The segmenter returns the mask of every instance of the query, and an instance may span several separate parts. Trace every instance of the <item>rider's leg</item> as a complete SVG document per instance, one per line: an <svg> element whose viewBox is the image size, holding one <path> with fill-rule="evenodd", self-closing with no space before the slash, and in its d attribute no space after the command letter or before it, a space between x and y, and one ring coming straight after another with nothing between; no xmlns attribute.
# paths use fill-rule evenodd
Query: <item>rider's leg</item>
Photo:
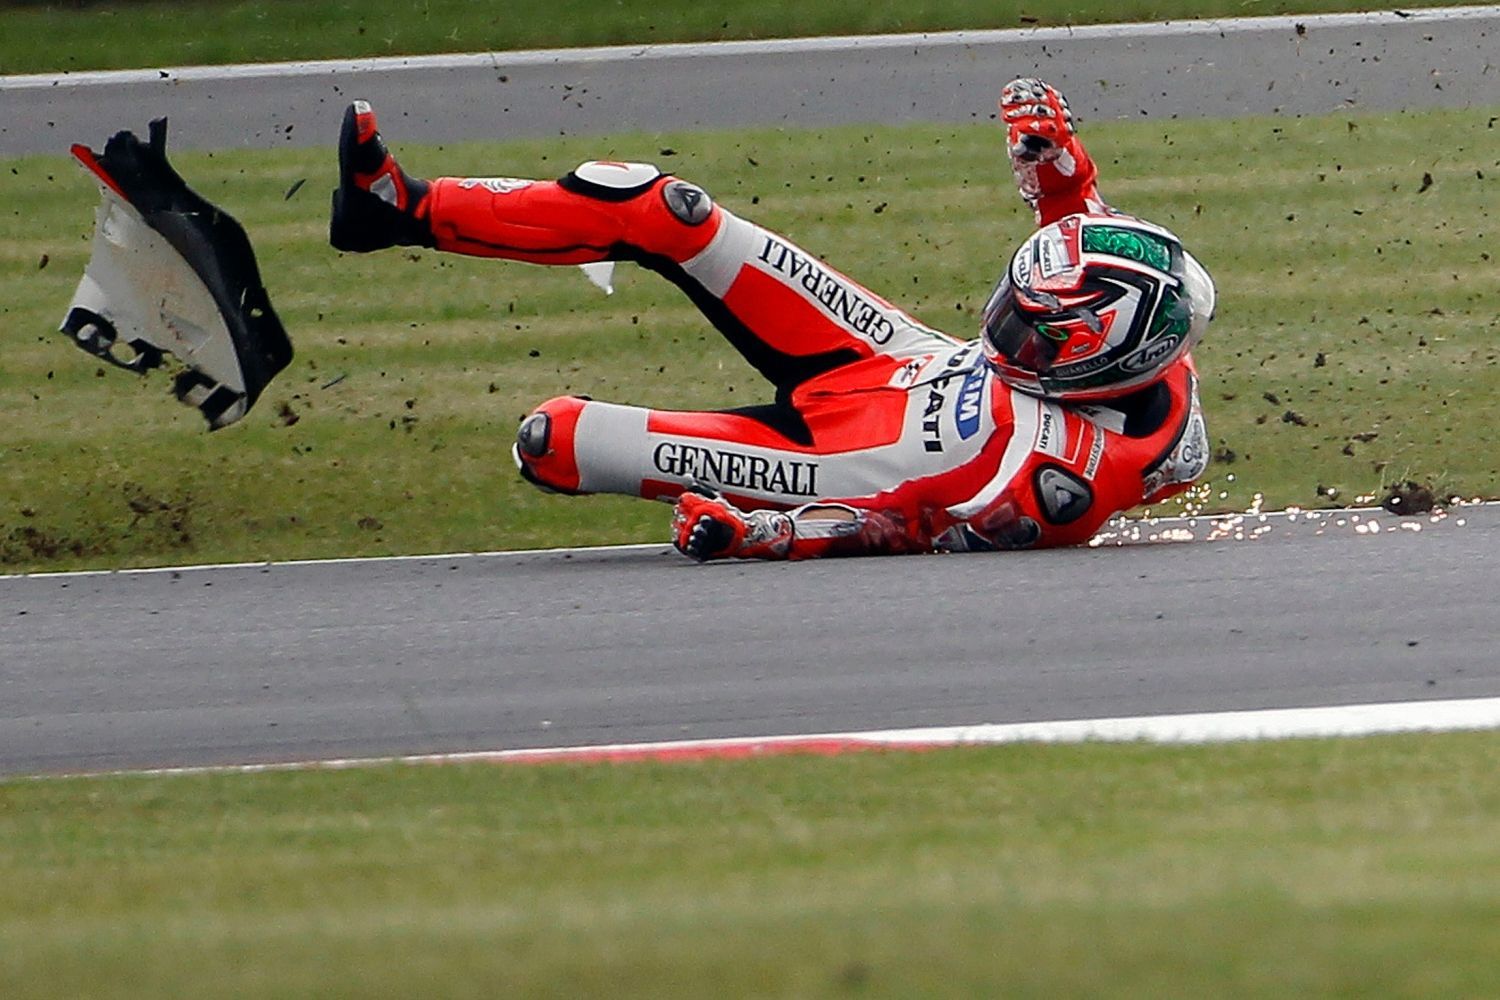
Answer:
<svg viewBox="0 0 1500 1000"><path fill-rule="evenodd" d="M808 418L786 403L719 412L662 411L564 396L545 402L521 423L513 455L524 477L542 488L565 493L612 493L670 501L694 484L718 490L743 509L787 508L830 496L865 496L889 486L894 469L922 472L924 458L938 471L940 464L902 429L909 416L905 392L870 392L851 397L828 397L806 402Z"/></svg>
<svg viewBox="0 0 1500 1000"><path fill-rule="evenodd" d="M910 355L952 347L958 342L927 327L784 238L727 211L696 186L641 165L586 163L558 181L437 179L427 200L428 217L438 249L540 263L581 263L604 260L631 260L675 283L748 360L782 392L835 367L879 354Z"/></svg>
<svg viewBox="0 0 1500 1000"><path fill-rule="evenodd" d="M792 410L776 406L712 413L662 411L571 397L558 397L542 404L520 424L513 455L524 478L545 490L569 494L612 493L670 501L694 483L711 482L749 507L796 506L820 495L822 460L810 451Z"/></svg>
<svg viewBox="0 0 1500 1000"><path fill-rule="evenodd" d="M555 182L510 178L442 178L426 183L407 176L384 149L370 111L357 105L346 117L341 159L361 168L345 168L335 200L332 241L351 249L372 249L371 232L389 223L388 244L407 242L465 254L549 264L576 264L609 260L632 260L676 283L754 366L784 394L806 379L846 363L879 354L913 355L953 346L957 342L929 328L778 235L739 218L715 204L702 189L643 164L589 162Z"/></svg>
<svg viewBox="0 0 1500 1000"><path fill-rule="evenodd" d="M842 398L858 406L842 407L828 396L839 394L831 384L816 403L797 401L793 391L811 378L857 360L884 355L892 370L861 373L845 390L894 385L902 360L954 348L958 342L925 326L781 237L723 210L701 189L642 164L587 162L556 182L509 178L441 178L427 183L408 176L386 151L367 107L355 106L345 120L340 191L335 197L332 237L351 232L364 236L396 212L388 242L412 242L454 252L554 265L631 259L676 283L743 355L778 388L778 403L753 413L672 413L573 399L550 400L521 429L515 453L526 477L546 488L567 492L613 492L670 499L692 482L710 482L745 506L795 505L820 496L862 494L885 484L906 415L905 394L858 392Z"/></svg>

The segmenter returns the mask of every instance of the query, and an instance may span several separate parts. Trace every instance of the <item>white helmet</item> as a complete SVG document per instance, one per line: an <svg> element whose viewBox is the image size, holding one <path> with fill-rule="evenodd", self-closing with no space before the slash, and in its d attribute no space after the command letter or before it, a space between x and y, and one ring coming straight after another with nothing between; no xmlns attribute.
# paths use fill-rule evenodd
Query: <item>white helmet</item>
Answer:
<svg viewBox="0 0 1500 1000"><path fill-rule="evenodd" d="M1075 214L1043 228L1032 235L1016 253L990 298L983 315L983 348L989 364L1006 384L1035 395L1081 401L1116 397L1150 384L1200 339L1215 309L1215 288L1207 272L1169 231L1127 216Z"/></svg>

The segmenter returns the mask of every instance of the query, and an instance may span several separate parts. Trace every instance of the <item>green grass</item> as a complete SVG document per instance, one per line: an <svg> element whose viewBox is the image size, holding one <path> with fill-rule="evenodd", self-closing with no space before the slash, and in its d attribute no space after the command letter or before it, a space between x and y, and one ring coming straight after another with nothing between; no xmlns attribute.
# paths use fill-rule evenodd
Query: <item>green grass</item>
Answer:
<svg viewBox="0 0 1500 1000"><path fill-rule="evenodd" d="M1485 996L1500 992L1493 947L1500 925L1500 739L1492 733L1170 748L1127 745L1037 746L669 765L392 767L344 772L29 780L0 783L0 978L8 998L39 996L982 996Z"/></svg>
<svg viewBox="0 0 1500 1000"><path fill-rule="evenodd" d="M209 436L196 413L168 399L168 379L107 371L53 333L87 257L96 189L79 169L57 157L0 162L0 422L0 566L10 570L499 548L664 539L666 508L629 499L544 497L521 482L507 455L516 421L541 399L566 392L667 407L718 407L766 400L767 389L671 286L626 266L606 299L575 270L405 252L341 257L326 246L326 192L334 183L331 152L182 153L174 161L197 188L240 218L256 240L264 276L299 354L242 424ZM1497 266L1491 258L1500 156L1493 112L1461 111L1379 117L1091 124L1086 129L1111 202L1176 229L1217 277L1221 310L1199 354L1209 426L1218 453L1207 492L1216 507L1343 503L1410 477L1463 496L1497 494ZM1032 222L1012 187L994 131L978 126L769 130L397 148L416 173L557 175L587 156L653 159L704 184L725 206L779 229L940 328L967 335L995 277Z"/></svg>
<svg viewBox="0 0 1500 1000"><path fill-rule="evenodd" d="M519 49L529 48L983 28L1359 10L1372 6L1349 0L1073 0L1060 5L1014 0L847 0L766 0L753 4L711 4L685 0L505 0L504 4L446 0L240 0L136 0L47 2L0 0L0 73L12 73ZM1408 7L1440 6L1443 0L1417 0Z"/></svg>

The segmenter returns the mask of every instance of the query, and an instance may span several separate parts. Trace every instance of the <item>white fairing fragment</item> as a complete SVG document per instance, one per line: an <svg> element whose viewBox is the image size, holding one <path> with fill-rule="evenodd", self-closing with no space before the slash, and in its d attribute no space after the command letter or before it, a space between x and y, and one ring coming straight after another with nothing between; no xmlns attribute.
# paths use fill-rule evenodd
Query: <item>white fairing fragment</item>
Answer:
<svg viewBox="0 0 1500 1000"><path fill-rule="evenodd" d="M71 320L79 309L87 314L76 330L69 330L86 350L96 354L107 350L116 363L139 372L160 362L160 353L169 353L238 397L211 422L218 428L234 422L246 413L245 384L232 339L216 301L197 273L165 239L146 224L140 213L109 188L101 185L102 199L97 211L91 259L75 292L68 315ZM182 401L198 407L215 388L196 383ZM117 355L122 342L137 351L133 360Z"/></svg>
<svg viewBox="0 0 1500 1000"><path fill-rule="evenodd" d="M60 328L81 350L139 375L160 366L168 353L183 366L175 378L174 393L181 402L199 409L213 430L225 427L246 415L267 385L292 360L292 346L264 288L249 237L234 218L190 189L166 159L166 119L152 121L148 143L125 131L110 138L102 154L77 144L71 152L99 183L103 198L97 211L92 255Z"/></svg>

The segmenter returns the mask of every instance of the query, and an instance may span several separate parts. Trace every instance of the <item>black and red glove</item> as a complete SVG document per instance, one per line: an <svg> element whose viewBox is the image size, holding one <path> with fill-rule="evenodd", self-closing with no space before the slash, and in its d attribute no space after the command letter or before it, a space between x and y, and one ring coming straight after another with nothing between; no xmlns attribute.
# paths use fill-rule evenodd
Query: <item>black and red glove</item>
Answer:
<svg viewBox="0 0 1500 1000"><path fill-rule="evenodd" d="M742 511L717 494L700 488L684 491L676 502L672 520L673 542L678 551L698 561L726 558L759 559L785 559L789 554L794 533L792 516L776 511Z"/></svg>

